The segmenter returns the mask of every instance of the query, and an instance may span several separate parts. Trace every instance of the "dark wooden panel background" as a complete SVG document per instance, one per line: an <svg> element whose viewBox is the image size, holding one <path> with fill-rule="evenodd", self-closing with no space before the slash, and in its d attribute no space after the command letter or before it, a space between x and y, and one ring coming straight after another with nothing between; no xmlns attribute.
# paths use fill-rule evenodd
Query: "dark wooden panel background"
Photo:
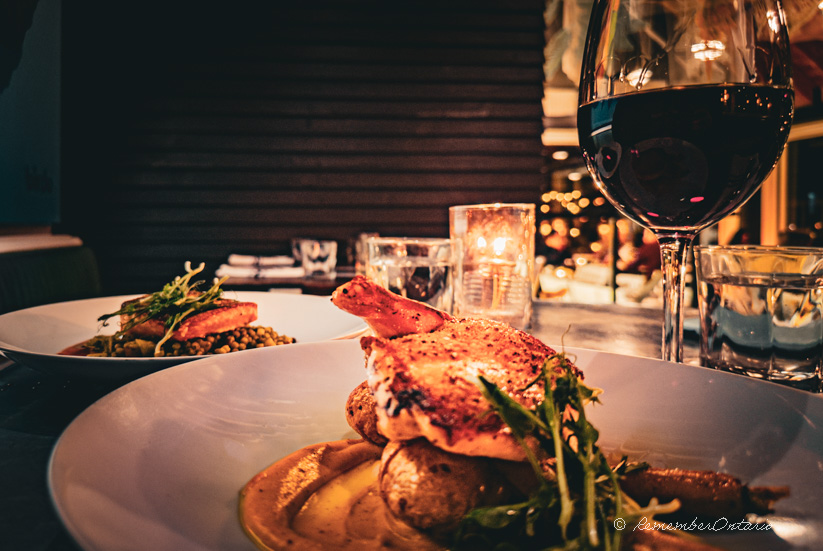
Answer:
<svg viewBox="0 0 823 551"><path fill-rule="evenodd" d="M347 244L358 232L375 231L385 235L447 236L449 205L484 202L537 202L544 182L541 112L544 25L542 0L418 1L349 0L281 3L243 0L221 4L155 1L122 3L64 3L63 124L63 221L59 229L79 235L98 253L106 293L150 291L182 271L184 260L205 261L212 272L230 253L271 254L287 252L290 238L309 235L339 240L343 263Z"/></svg>

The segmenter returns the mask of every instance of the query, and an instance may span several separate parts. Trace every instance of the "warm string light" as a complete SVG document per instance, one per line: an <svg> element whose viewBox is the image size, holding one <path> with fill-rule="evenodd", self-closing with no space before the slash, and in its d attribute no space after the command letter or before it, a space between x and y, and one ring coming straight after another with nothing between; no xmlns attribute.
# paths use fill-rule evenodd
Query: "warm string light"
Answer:
<svg viewBox="0 0 823 551"><path fill-rule="evenodd" d="M587 198L582 196L582 192L578 190L564 193L553 190L542 194L541 198L544 204L541 207L541 212L545 214L552 210L551 203L556 202L560 204L561 208L565 209L570 213L574 215L578 214L584 209L592 205L598 206L596 198L593 202ZM604 204L601 201L600 205Z"/></svg>
<svg viewBox="0 0 823 551"><path fill-rule="evenodd" d="M552 203L559 204L560 208L565 210L573 216L579 216L587 208L593 206L598 207L605 204L605 200L601 196L591 199L584 197L582 191L578 189L568 192L562 192L554 190L546 192L541 195L542 204L539 211L544 214L550 214L552 210ZM567 228L563 219L555 218L553 224L544 219L538 226L538 231L541 237L547 245L551 246L550 242L555 236L577 238L583 233L576 227ZM568 180L579 181L583 176L579 173L574 172L568 175ZM592 252L598 252L594 248Z"/></svg>

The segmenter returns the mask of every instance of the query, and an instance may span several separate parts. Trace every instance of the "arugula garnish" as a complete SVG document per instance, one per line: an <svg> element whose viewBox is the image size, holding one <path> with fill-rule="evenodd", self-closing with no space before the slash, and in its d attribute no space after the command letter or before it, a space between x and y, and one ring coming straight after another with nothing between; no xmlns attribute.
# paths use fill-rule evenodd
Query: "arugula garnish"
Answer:
<svg viewBox="0 0 823 551"><path fill-rule="evenodd" d="M574 367L563 353L551 355L543 364L540 375L529 386L541 382L544 386L544 400L534 409L527 409L485 378L479 377L481 390L493 409L509 427L513 436L521 445L539 481L538 487L525 502L475 509L466 515L456 533L453 549L506 551L523 550L595 550L617 551L620 546L621 532L615 528L615 521L620 518L628 524L645 516L676 510L679 504L675 501L660 507L655 500L643 509L621 491L617 480L621 475L642 465L629 466L625 459L612 468L597 445L599 433L587 419L584 407L587 403L598 403L600 391L589 387L580 380Z"/></svg>
<svg viewBox="0 0 823 551"><path fill-rule="evenodd" d="M175 278L172 282L165 284L161 290L124 304L118 311L98 317L102 326L106 326L110 318L123 315L129 315L129 319L113 337L120 337L137 325L152 319L163 319L166 332L155 348L155 356L161 355L162 345L169 340L185 318L193 314L214 308L224 292L220 287L227 278L215 279L211 287L203 292L197 290L203 281L191 282L192 278L204 269L206 264L202 263L195 269L191 269L191 262L185 262L186 274Z"/></svg>

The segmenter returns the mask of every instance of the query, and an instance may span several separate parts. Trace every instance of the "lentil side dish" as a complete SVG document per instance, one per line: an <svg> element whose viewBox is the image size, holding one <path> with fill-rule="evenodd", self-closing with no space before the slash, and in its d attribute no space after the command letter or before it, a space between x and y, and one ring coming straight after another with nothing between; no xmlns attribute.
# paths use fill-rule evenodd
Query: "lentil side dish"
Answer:
<svg viewBox="0 0 823 551"><path fill-rule="evenodd" d="M233 330L184 341L167 340L156 354L155 349L159 339L154 339L132 335L114 336L97 336L77 346L65 350L60 354L69 355L82 355L90 357L158 357L195 356L221 354L242 350L295 343L295 338L279 334L269 327L255 326L245 326Z"/></svg>

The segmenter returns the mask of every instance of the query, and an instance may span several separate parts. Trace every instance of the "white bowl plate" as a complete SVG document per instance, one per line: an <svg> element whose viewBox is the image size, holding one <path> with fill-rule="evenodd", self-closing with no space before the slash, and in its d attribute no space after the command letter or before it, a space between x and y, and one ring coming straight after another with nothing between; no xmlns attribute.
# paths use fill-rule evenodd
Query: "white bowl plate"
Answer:
<svg viewBox="0 0 823 551"><path fill-rule="evenodd" d="M98 317L118 310L123 302L136 296L118 296L66 302L36 307L13 312L0 316L0 352L9 358L37 370L68 376L102 379L132 379L174 365L202 358L197 357L145 358L109 358L66 356L58 355L59 351L89 339L97 334L113 334L119 327L119 321L113 317L107 327L100 328ZM226 291L225 298L258 303L258 320L251 325L268 326L278 333L295 338L299 344L352 337L366 330L367 326L362 320L335 307L329 297L273 292L240 292ZM231 354L245 354L245 350Z"/></svg>
<svg viewBox="0 0 823 551"><path fill-rule="evenodd" d="M59 515L82 549L89 551L128 550L255 550L240 528L237 511L239 491L251 477L280 458L308 444L356 436L346 424L344 409L348 393L365 378L364 357L357 340L263 348L236 355L217 356L167 369L122 386L87 409L64 432L53 451L49 471L50 490ZM603 388L602 404L593 406L588 415L600 431L602 448L662 466L717 470L732 473L751 485L790 485L792 496L779 502L769 532L720 531L708 534L710 542L733 550L820 548L823 536L823 400L820 396L720 371L580 349L570 349L590 385Z"/></svg>

